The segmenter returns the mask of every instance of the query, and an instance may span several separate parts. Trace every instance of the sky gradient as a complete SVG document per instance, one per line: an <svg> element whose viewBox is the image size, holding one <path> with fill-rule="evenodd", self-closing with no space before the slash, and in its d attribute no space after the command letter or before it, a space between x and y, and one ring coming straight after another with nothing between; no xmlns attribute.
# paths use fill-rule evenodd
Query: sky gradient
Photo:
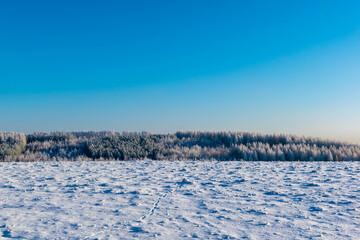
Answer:
<svg viewBox="0 0 360 240"><path fill-rule="evenodd" d="M157 133L168 133L180 130L214 130L251 131L265 133L286 133L342 140L360 143L360 1L352 1L173 1L24 1L9 0L0 2L0 130L23 132L69 130L151 131Z"/></svg>

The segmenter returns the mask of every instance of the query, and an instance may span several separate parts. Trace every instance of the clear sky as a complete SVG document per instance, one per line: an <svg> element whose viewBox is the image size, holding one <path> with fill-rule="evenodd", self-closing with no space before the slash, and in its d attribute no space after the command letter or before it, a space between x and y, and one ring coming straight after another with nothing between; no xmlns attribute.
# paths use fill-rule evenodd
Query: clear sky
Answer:
<svg viewBox="0 0 360 240"><path fill-rule="evenodd" d="M29 1L5 0L0 2L0 130L25 132L67 130L97 130L171 132L178 130L219 130L250 131L266 133L288 133L344 140L360 143L360 1L334 1L330 0L308 1L293 0L275 1L213 1L209 0L173 1L97 1L57 0Z"/></svg>

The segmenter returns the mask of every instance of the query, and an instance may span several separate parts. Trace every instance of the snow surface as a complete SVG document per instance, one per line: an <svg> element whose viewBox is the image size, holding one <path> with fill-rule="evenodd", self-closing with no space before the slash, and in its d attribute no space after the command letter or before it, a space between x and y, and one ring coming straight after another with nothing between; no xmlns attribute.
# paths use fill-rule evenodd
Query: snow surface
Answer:
<svg viewBox="0 0 360 240"><path fill-rule="evenodd" d="M323 239L360 239L360 162L232 162L131 161L127 162L70 162L0 163L0 238L39 239L175 239L197 238L204 239Z"/></svg>

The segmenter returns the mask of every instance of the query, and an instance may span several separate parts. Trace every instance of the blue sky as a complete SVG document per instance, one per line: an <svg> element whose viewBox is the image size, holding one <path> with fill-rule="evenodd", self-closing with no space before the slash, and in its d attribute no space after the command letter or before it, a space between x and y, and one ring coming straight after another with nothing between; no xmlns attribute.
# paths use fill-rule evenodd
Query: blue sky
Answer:
<svg viewBox="0 0 360 240"><path fill-rule="evenodd" d="M67 130L85 130L148 131L164 133L180 130L217 130L250 131L266 133L289 133L343 140L360 143L360 1L352 1L136 1L23 1L9 0L0 2L0 130L25 132Z"/></svg>

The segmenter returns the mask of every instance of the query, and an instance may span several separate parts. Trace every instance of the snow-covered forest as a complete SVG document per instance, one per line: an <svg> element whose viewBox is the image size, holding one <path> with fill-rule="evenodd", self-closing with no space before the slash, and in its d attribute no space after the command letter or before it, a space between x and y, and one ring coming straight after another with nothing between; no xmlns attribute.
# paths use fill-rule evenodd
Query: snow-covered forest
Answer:
<svg viewBox="0 0 360 240"><path fill-rule="evenodd" d="M209 159L218 160L270 161L360 161L360 145L353 144L316 138L302 137L291 135L268 135L244 132L178 132L174 134L151 134L146 132L138 133L121 133L106 131L99 132L92 131L88 132L71 132L35 133L26 135L21 133L0 133L0 161L40 161L111 160L131 160L142 159L165 160L205 160Z"/></svg>

